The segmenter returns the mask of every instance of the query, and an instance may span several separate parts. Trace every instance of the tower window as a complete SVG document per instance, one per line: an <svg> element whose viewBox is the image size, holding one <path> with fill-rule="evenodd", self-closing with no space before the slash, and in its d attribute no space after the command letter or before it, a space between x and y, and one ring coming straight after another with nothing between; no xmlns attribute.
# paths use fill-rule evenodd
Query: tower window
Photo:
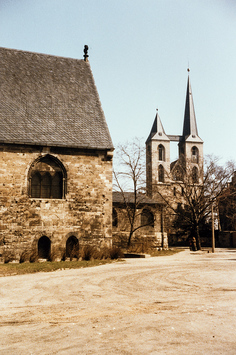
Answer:
<svg viewBox="0 0 236 355"><path fill-rule="evenodd" d="M159 161L165 161L165 149L163 145L161 143L158 147L158 153Z"/></svg>
<svg viewBox="0 0 236 355"><path fill-rule="evenodd" d="M192 146L191 153L191 159L192 163L198 163L199 157L199 152L197 147L195 145L193 148Z"/></svg>
<svg viewBox="0 0 236 355"><path fill-rule="evenodd" d="M192 170L192 182L197 184L199 181L198 174L198 170L196 166L194 166Z"/></svg>
<svg viewBox="0 0 236 355"><path fill-rule="evenodd" d="M159 165L158 170L158 178L159 182L164 182L164 167L161 165Z"/></svg>

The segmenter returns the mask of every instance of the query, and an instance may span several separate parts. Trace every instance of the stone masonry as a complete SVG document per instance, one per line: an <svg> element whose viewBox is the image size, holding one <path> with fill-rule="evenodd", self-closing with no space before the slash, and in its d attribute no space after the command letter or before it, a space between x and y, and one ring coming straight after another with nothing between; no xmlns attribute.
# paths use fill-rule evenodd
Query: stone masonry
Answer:
<svg viewBox="0 0 236 355"><path fill-rule="evenodd" d="M111 161L98 152L91 154L79 151L66 149L51 149L50 154L59 159L67 171L66 187L67 191L65 198L61 199L50 199L30 198L29 193L29 183L28 174L31 164L41 155L45 155L39 147L1 146L0 151L0 209L1 249L13 252L16 260L19 260L21 253L26 250L37 249L38 240L44 235L51 240L51 249L60 257L61 253L65 248L67 239L72 235L78 239L80 245L91 243L99 247L106 245L110 247L112 233L111 216L112 202L111 198L112 184Z"/></svg>

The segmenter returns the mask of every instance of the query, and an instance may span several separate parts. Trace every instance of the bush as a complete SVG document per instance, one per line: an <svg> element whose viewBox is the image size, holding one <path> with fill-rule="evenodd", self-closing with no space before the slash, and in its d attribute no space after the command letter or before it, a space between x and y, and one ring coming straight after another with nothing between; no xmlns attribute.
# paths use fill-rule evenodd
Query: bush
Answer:
<svg viewBox="0 0 236 355"><path fill-rule="evenodd" d="M36 249L32 249L30 253L29 259L30 263L33 263L38 261L38 254Z"/></svg>
<svg viewBox="0 0 236 355"><path fill-rule="evenodd" d="M21 253L19 262L22 263L30 260L30 252L26 250Z"/></svg>
<svg viewBox="0 0 236 355"><path fill-rule="evenodd" d="M124 256L123 253L120 248L119 248L115 246L111 247L109 250L110 254L110 258L113 260L115 259L122 258Z"/></svg>
<svg viewBox="0 0 236 355"><path fill-rule="evenodd" d="M94 247L89 245L86 245L82 247L80 252L79 254L82 259L82 260L86 260L87 261L92 259L93 258L94 260L94 257L97 251Z"/></svg>

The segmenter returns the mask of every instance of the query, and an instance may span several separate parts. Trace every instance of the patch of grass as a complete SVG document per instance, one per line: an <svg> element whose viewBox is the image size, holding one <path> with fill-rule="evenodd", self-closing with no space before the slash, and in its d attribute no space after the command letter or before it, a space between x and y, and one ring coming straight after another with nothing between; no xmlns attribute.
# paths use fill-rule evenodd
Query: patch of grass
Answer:
<svg viewBox="0 0 236 355"><path fill-rule="evenodd" d="M108 263L115 262L107 258L107 260L93 260L85 261L87 260L77 261L65 261L55 262L29 263L12 264L10 263L4 264L0 264L0 277L3 276L19 275L24 274L42 272L50 272L58 270L73 269L103 265Z"/></svg>

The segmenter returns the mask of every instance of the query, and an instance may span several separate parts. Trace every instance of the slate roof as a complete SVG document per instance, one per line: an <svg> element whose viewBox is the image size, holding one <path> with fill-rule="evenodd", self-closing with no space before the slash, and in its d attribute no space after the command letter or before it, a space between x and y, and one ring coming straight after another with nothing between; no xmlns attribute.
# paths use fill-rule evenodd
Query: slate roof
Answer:
<svg viewBox="0 0 236 355"><path fill-rule="evenodd" d="M183 132L182 136L185 141L198 142L203 143L202 139L198 136L198 132L195 113L192 92L189 75L188 77L187 86L186 98L185 109L184 119Z"/></svg>
<svg viewBox="0 0 236 355"><path fill-rule="evenodd" d="M169 141L169 139L167 135L166 134L164 129L159 115L157 111L155 118L151 131L147 140L146 139L146 143L150 141L151 140L158 140Z"/></svg>
<svg viewBox="0 0 236 355"><path fill-rule="evenodd" d="M81 60L28 52L4 48L0 48L0 143L26 144L95 149L113 149L113 146L89 63Z"/></svg>
<svg viewBox="0 0 236 355"><path fill-rule="evenodd" d="M112 195L113 199L113 204L122 204L124 203L124 199L125 196L126 201L131 204L134 203L134 193L132 192L124 192L124 196L123 198L123 194L121 192L117 191L113 191ZM162 198L161 197L153 199L150 198L143 194L139 194L138 197L138 203L140 206L149 205L155 205L159 204L163 205L165 204Z"/></svg>

